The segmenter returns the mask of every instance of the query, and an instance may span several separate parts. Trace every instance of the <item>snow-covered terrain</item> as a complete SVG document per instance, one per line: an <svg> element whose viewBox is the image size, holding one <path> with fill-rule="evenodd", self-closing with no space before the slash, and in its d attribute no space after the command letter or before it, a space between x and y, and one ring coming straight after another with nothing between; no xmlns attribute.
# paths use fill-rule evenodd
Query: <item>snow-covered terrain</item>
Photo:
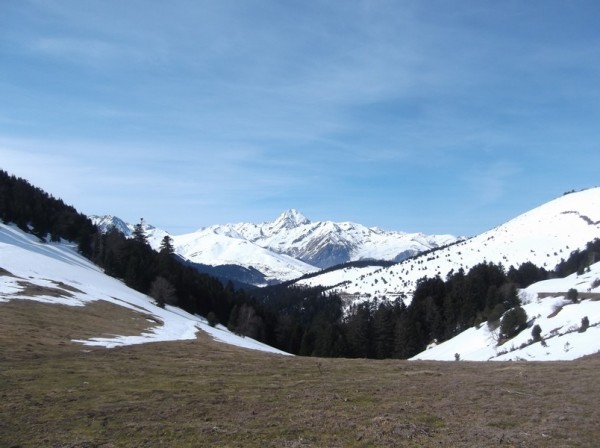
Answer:
<svg viewBox="0 0 600 448"><path fill-rule="evenodd" d="M83 344L109 347L150 342L195 339L199 330L209 333L215 340L242 347L269 352L284 354L280 351L249 338L241 337L231 333L224 326L210 327L204 318L187 313L179 308L167 306L164 310L154 304L152 299L127 287L120 281L106 275L96 266L78 254L74 246L68 243L41 243L35 236L25 233L13 226L0 223L0 302L23 299L74 306L83 306L90 301L104 300L132 310L151 315L162 324L138 336L119 336L76 341ZM26 294L27 287L32 285L42 288L41 293L36 295ZM44 295L43 290L53 290L52 294Z"/></svg>
<svg viewBox="0 0 600 448"><path fill-rule="evenodd" d="M105 233L112 229L116 229L128 237L132 236L134 231L135 225L130 223L125 222L119 218L111 215L100 216L94 215L88 216L94 224L98 227L101 232ZM170 236L167 231L155 227L142 220L141 221L142 227L149 244L155 249L159 249L162 241L165 236Z"/></svg>
<svg viewBox="0 0 600 448"><path fill-rule="evenodd" d="M202 231L173 237L175 253L192 262L216 266L231 264L254 268L261 272L270 281L281 281L290 280L318 270L317 268L287 255L273 252L241 237L216 227L212 227Z"/></svg>
<svg viewBox="0 0 600 448"><path fill-rule="evenodd" d="M590 271L579 276L574 274L563 279L554 279L535 283L519 293L528 317L528 327L513 338L499 346L497 344L499 329L490 329L487 323L469 329L449 340L434 346L412 358L423 360L455 360L455 354L459 355L460 359L477 361L490 360L571 360L600 351L600 262L590 266ZM566 294L572 287L579 292L580 299L578 304L566 299ZM542 341L532 343L532 328L535 324L540 326ZM585 331L581 331L583 318L588 318L589 326Z"/></svg>
<svg viewBox="0 0 600 448"><path fill-rule="evenodd" d="M246 239L226 226L211 226L192 233L180 235L171 235L165 231L143 222L142 226L148 241L152 248L159 250L162 240L166 235L171 236L175 252L186 260L196 263L213 266L236 265L259 270L265 277L267 282L275 282L292 280L306 274L316 272L317 268L287 255L273 252ZM97 225L102 232L106 232L112 228L116 229L131 238L135 225L126 223L116 216L97 216L93 215L89 218ZM256 286L264 286L262 283Z"/></svg>
<svg viewBox="0 0 600 448"><path fill-rule="evenodd" d="M419 278L440 275L443 279L451 271L457 271L462 268L466 271L478 263L485 262L500 263L508 269L512 264L515 268L528 261L551 270L574 250L584 248L586 243L600 236L600 188L593 188L584 191L568 194L547 203L515 218L504 224L470 239L459 242L429 253L422 254L387 268L347 268L343 275L334 271L299 281L299 285L333 287L342 294L362 300L377 297L403 297L409 301Z"/></svg>
<svg viewBox="0 0 600 448"><path fill-rule="evenodd" d="M239 236L277 253L286 254L320 268L324 268L351 261L370 259L399 261L420 252L456 241L456 237L449 235L427 235L420 233L389 232L376 228L369 228L359 224L348 222L339 223L328 221L312 222L294 208L285 212L274 221L260 224L251 224L245 223L212 227L221 229L228 234Z"/></svg>
<svg viewBox="0 0 600 448"><path fill-rule="evenodd" d="M189 261L213 266L226 265L236 265L255 268L264 274L269 281L283 281L295 279L323 268L350 261L369 259L398 261L418 253L456 241L456 237L449 235L427 235L420 233L388 232L377 228L368 228L362 225L348 222L338 223L328 221L312 222L296 210L292 209L285 212L274 221L259 224L245 223L208 226L192 233L181 235L172 235L175 252ZM113 216L91 216L92 221L104 232L113 227L130 236L134 227ZM144 229L152 247L157 249L167 232L145 224Z"/></svg>

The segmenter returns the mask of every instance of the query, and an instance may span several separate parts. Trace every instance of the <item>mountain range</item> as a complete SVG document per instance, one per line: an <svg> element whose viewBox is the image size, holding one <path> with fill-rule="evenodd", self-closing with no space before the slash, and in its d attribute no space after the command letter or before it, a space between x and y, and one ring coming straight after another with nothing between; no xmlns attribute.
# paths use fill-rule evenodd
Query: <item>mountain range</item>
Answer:
<svg viewBox="0 0 600 448"><path fill-rule="evenodd" d="M257 350L283 353L249 338L243 338L230 333L224 326L210 327L205 319L171 306L161 309L148 297L127 287L119 280L106 276L101 269L80 255L73 244L67 242L47 243L15 226L0 223L0 250L2 262L0 269L0 302L22 299L74 306L82 306L92 301L103 300L144 314L155 326L139 336L106 335L73 341L84 345L112 347L158 341L193 339L200 329L221 341ZM598 352L600 308L600 261L582 273L538 282L520 291L519 295L528 319L528 326L504 344L499 344L498 328L485 323L473 327L442 343L432 342L427 349L412 358L427 360L570 360ZM478 260L501 260L512 263L534 260L549 265L555 262L561 252L579 247L580 243L600 236L600 189L592 189L559 198L514 219L477 237L448 246L387 268L374 271L346 267L311 279L321 281L333 274L350 279L361 273L358 280L335 288L341 290L366 284L393 287L396 268L405 273L416 270L438 275L442 270L459 266L466 268ZM567 292L571 287L581 292L579 301L569 300ZM156 239L163 233L148 227L149 237ZM531 339L533 325L540 327L538 340ZM120 230L131 231L130 227L122 222ZM99 223L103 225L120 222L113 219Z"/></svg>
<svg viewBox="0 0 600 448"><path fill-rule="evenodd" d="M418 280L422 278L440 276L443 280L449 272L467 271L476 264L486 262L502 264L506 270L511 266L516 268L527 261L551 271L563 259L567 258L573 250L585 248L586 243L600 237L600 188L592 188L583 191L566 194L529 211L501 225L474 237L453 243L433 251L423 253L389 267L347 267L298 280L296 284L306 286L325 286L355 301L372 299L403 297L405 302L410 301Z"/></svg>
<svg viewBox="0 0 600 448"><path fill-rule="evenodd" d="M170 235L165 231L147 224L143 226L150 245L157 250L166 234L173 239L174 251L185 260L197 264L214 266L235 265L259 271L265 278L255 277L255 285L270 282L288 281L335 265L358 260L377 260L400 261L419 253L452 243L460 239L451 235L426 235L422 233L393 232L350 222L311 221L295 209L290 209L271 222L212 225L191 233L180 235ZM134 226L114 216L91 216L92 221L104 231L112 227L130 236Z"/></svg>
<svg viewBox="0 0 600 448"><path fill-rule="evenodd" d="M174 302L191 314L170 329L158 330L159 338L189 339L203 323L195 314L206 315L209 323L227 322L232 330L264 339L273 334L271 344L290 352L318 356L339 356L412 357L419 359L571 359L597 352L600 286L600 187L566 194L471 239L452 241L396 263L356 262L308 274L284 285L264 289L265 294L246 301L246 293L222 286L212 277L200 275L135 240L129 241L121 235L101 236L84 216L24 181L5 175L5 205L0 226L0 301L34 297L45 302L78 305L89 298L112 300L154 313L148 291L160 308ZM212 226L174 239L181 253L204 235L238 241L237 246L271 252L267 247L278 247L281 252L304 246L301 238L292 238L297 229L308 229L306 239L314 241L319 228L356 229L358 224L312 223L296 211L288 211L271 223ZM113 217L94 219L104 232L114 227L128 235L135 227ZM511 267L519 267L530 262L538 279L548 279L534 284L513 276ZM145 233L151 246L158 248L167 233L144 223ZM93 344L117 344L134 342L120 337L89 340ZM518 325L510 324L509 315L518 313L519 304L523 307ZM270 312L260 314L252 304L270 306ZM316 289L286 288L291 284L322 287ZM125 291L124 284L138 288L139 293ZM368 244L354 245L354 256ZM275 244L287 235L292 244ZM22 208L24 196L34 207ZM404 305L384 299L400 297ZM444 319L447 309L456 319ZM336 294L322 293L323 286ZM134 340L145 343L146 335ZM277 255L302 262L282 253ZM381 234L375 228L367 234ZM369 340L369 331L378 336ZM546 268L546 273L532 265Z"/></svg>

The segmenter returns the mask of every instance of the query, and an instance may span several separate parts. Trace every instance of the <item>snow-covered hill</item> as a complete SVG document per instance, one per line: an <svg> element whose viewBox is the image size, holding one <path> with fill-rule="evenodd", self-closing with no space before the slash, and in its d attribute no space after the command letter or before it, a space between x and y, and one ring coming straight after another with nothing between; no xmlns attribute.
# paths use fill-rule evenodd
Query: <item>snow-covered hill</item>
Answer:
<svg viewBox="0 0 600 448"><path fill-rule="evenodd" d="M321 285L335 288L339 292L357 300L365 300L376 297L394 298L400 296L409 301L419 278L440 275L443 279L450 271L467 270L481 262L500 263L507 268L511 266L517 267L528 261L551 271L562 258L566 259L573 250L584 248L586 243L600 236L600 188L593 188L560 197L519 216L504 224L470 239L459 242L429 253L422 254L387 268L348 268L342 273L336 271L298 281L299 285Z"/></svg>
<svg viewBox="0 0 600 448"><path fill-rule="evenodd" d="M181 235L171 235L176 253L192 262L215 266L224 265L237 265L256 269L263 273L269 281L279 281L292 280L323 268L346 262L365 259L392 260L398 261L418 253L456 241L456 237L449 235L427 235L420 233L388 232L377 228L368 228L362 225L348 222L338 223L327 221L314 223L293 208L279 216L275 221L258 224L250 223L229 224L208 226L192 233ZM104 232L113 227L130 236L134 226L112 216L91 216L92 221ZM144 228L151 246L156 249L167 232L145 224Z"/></svg>
<svg viewBox="0 0 600 448"><path fill-rule="evenodd" d="M75 245L64 243L41 243L35 236L25 233L13 226L0 223L0 302L23 299L74 306L82 306L91 301L104 300L134 311L152 315L160 325L138 336L116 336L108 338L94 338L77 342L88 345L96 345L108 347L159 341L194 339L199 330L207 332L216 340L243 347L276 353L282 352L251 339L237 336L231 333L223 326L210 327L204 318L187 313L178 308L167 306L164 310L155 305L152 299L127 287L120 281L106 275L97 267L77 253Z"/></svg>
<svg viewBox="0 0 600 448"><path fill-rule="evenodd" d="M600 351L600 262L590 266L590 271L579 276L574 274L563 279L554 279L535 283L519 293L529 320L527 328L510 340L499 346L497 344L499 329L491 329L487 323L469 329L449 340L434 346L412 358L424 360L454 360L457 353L462 360L571 360ZM572 288L577 289L581 298L578 304L566 299L567 291ZM532 343L532 328L535 324L540 326L542 341ZM590 326L583 332L582 321L586 317Z"/></svg>
<svg viewBox="0 0 600 448"><path fill-rule="evenodd" d="M195 263L200 263L214 266L227 265L237 265L257 269L270 281L278 281L291 280L305 274L317 271L315 267L294 258L288 255L276 253L243 238L236 236L217 227L212 227L201 231L172 237L173 239L175 252L185 259Z"/></svg>

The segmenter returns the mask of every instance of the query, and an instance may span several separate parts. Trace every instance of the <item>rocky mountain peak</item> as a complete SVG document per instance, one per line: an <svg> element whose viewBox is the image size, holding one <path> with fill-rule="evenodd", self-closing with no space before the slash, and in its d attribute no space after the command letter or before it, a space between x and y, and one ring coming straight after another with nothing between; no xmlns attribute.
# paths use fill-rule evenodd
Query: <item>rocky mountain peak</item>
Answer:
<svg viewBox="0 0 600 448"><path fill-rule="evenodd" d="M274 223L274 227L280 229L292 229L306 224L310 224L312 222L296 209L289 209L280 215Z"/></svg>

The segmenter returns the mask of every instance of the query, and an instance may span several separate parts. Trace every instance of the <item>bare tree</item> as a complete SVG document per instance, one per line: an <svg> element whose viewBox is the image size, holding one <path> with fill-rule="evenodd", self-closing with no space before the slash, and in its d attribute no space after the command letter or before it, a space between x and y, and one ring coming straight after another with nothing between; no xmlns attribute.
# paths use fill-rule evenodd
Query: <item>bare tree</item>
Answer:
<svg viewBox="0 0 600 448"><path fill-rule="evenodd" d="M166 304L173 305L177 303L176 291L172 284L168 280L161 276L159 276L152 282L149 295L156 300L158 307L164 308Z"/></svg>

